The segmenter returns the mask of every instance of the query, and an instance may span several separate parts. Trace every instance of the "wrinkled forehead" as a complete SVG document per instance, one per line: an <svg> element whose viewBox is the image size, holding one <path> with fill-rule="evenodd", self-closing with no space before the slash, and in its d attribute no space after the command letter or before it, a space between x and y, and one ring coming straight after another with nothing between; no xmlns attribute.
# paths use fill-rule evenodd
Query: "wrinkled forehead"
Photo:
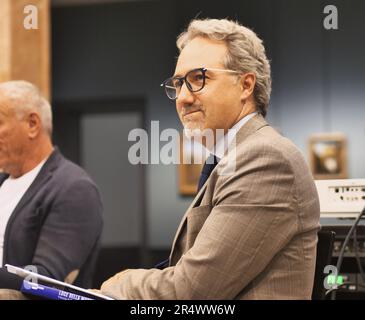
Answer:
<svg viewBox="0 0 365 320"><path fill-rule="evenodd" d="M189 42L184 48L181 52L178 58L176 66L174 76L183 76L187 72L193 69L198 68L204 67L211 68L220 68L224 67L224 60L226 56L227 52L227 48L226 44L222 41L211 40L203 37L196 37Z"/></svg>

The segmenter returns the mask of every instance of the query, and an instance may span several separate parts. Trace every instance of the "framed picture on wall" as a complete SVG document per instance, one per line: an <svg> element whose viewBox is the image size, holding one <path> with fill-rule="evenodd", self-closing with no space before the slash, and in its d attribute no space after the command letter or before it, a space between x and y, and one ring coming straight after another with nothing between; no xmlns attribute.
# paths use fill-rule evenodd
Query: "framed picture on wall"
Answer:
<svg viewBox="0 0 365 320"><path fill-rule="evenodd" d="M341 133L325 133L321 134L314 134L309 137L309 161L312 172L315 179L344 179L348 177L347 160L347 141L345 135Z"/></svg>
<svg viewBox="0 0 365 320"><path fill-rule="evenodd" d="M192 140L184 139L182 134L180 134L180 162L178 166L179 194L185 196L195 196L197 193L197 188L201 172L205 159L202 159L202 147L193 144Z"/></svg>

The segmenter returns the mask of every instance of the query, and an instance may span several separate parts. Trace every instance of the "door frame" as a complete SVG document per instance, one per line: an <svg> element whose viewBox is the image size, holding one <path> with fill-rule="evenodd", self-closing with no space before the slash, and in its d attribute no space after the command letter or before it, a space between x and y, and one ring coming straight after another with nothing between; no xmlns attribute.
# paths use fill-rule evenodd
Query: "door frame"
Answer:
<svg viewBox="0 0 365 320"><path fill-rule="evenodd" d="M147 126L146 119L146 98L138 96L130 97L116 97L77 99L57 100L53 102L54 129L54 136L56 144L60 133L58 127L65 124L57 122L57 118L61 119L65 114L75 120L70 123L75 134L77 135L74 140L70 145L75 144L77 145L71 148L64 148L70 151L69 158L66 152L65 156L71 160L82 166L81 159L81 117L85 114L102 114L116 112L124 113L133 112L137 112L140 116L139 127L146 130ZM139 260L142 266L146 266L150 265L150 255L148 243L149 235L148 228L147 203L147 193L146 166L139 164L141 171L141 179L140 183L141 187L140 193L141 199L141 217L140 229L141 235L139 253Z"/></svg>

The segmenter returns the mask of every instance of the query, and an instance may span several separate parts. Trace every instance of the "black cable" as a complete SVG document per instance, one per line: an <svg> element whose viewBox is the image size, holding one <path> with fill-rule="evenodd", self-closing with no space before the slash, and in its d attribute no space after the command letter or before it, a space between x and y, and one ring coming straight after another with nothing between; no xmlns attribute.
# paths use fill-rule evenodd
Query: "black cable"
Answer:
<svg viewBox="0 0 365 320"><path fill-rule="evenodd" d="M345 282L337 286L337 288L333 288L326 291L325 295L327 296L330 293L346 285L355 285L362 288L365 288L365 285L358 284L355 282L351 282L347 281L349 282Z"/></svg>
<svg viewBox="0 0 365 320"><path fill-rule="evenodd" d="M330 289L326 291L325 295L327 295L332 292L336 290L337 290L343 286L348 285L356 285L356 283L350 282L345 282L339 285L335 288Z"/></svg>
<svg viewBox="0 0 365 320"><path fill-rule="evenodd" d="M357 232L357 228L355 228L354 231L354 243L355 255L358 266L363 283L365 283L365 274L362 265L358 250L359 249L358 246Z"/></svg>
<svg viewBox="0 0 365 320"><path fill-rule="evenodd" d="M335 285L337 282L337 277L340 272L340 270L342 263L344 255L345 249L349 241L354 230L360 221L363 215L365 215L365 206L364 208L360 214L358 216L355 222L351 227L346 237L340 252L336 266L336 269L337 273L335 276ZM336 296L336 291L334 290L331 295L331 300L335 300Z"/></svg>

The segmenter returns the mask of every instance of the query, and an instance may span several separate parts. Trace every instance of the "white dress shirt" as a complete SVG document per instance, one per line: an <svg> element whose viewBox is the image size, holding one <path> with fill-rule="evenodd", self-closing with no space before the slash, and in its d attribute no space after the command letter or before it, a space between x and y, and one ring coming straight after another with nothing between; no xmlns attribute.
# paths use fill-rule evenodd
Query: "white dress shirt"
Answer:
<svg viewBox="0 0 365 320"><path fill-rule="evenodd" d="M214 154L218 159L218 160L222 159L231 142L233 141L237 133L244 124L249 120L256 115L257 115L257 112L256 112L249 114L244 117L231 128L229 130L221 139L217 141L213 150L209 151Z"/></svg>

